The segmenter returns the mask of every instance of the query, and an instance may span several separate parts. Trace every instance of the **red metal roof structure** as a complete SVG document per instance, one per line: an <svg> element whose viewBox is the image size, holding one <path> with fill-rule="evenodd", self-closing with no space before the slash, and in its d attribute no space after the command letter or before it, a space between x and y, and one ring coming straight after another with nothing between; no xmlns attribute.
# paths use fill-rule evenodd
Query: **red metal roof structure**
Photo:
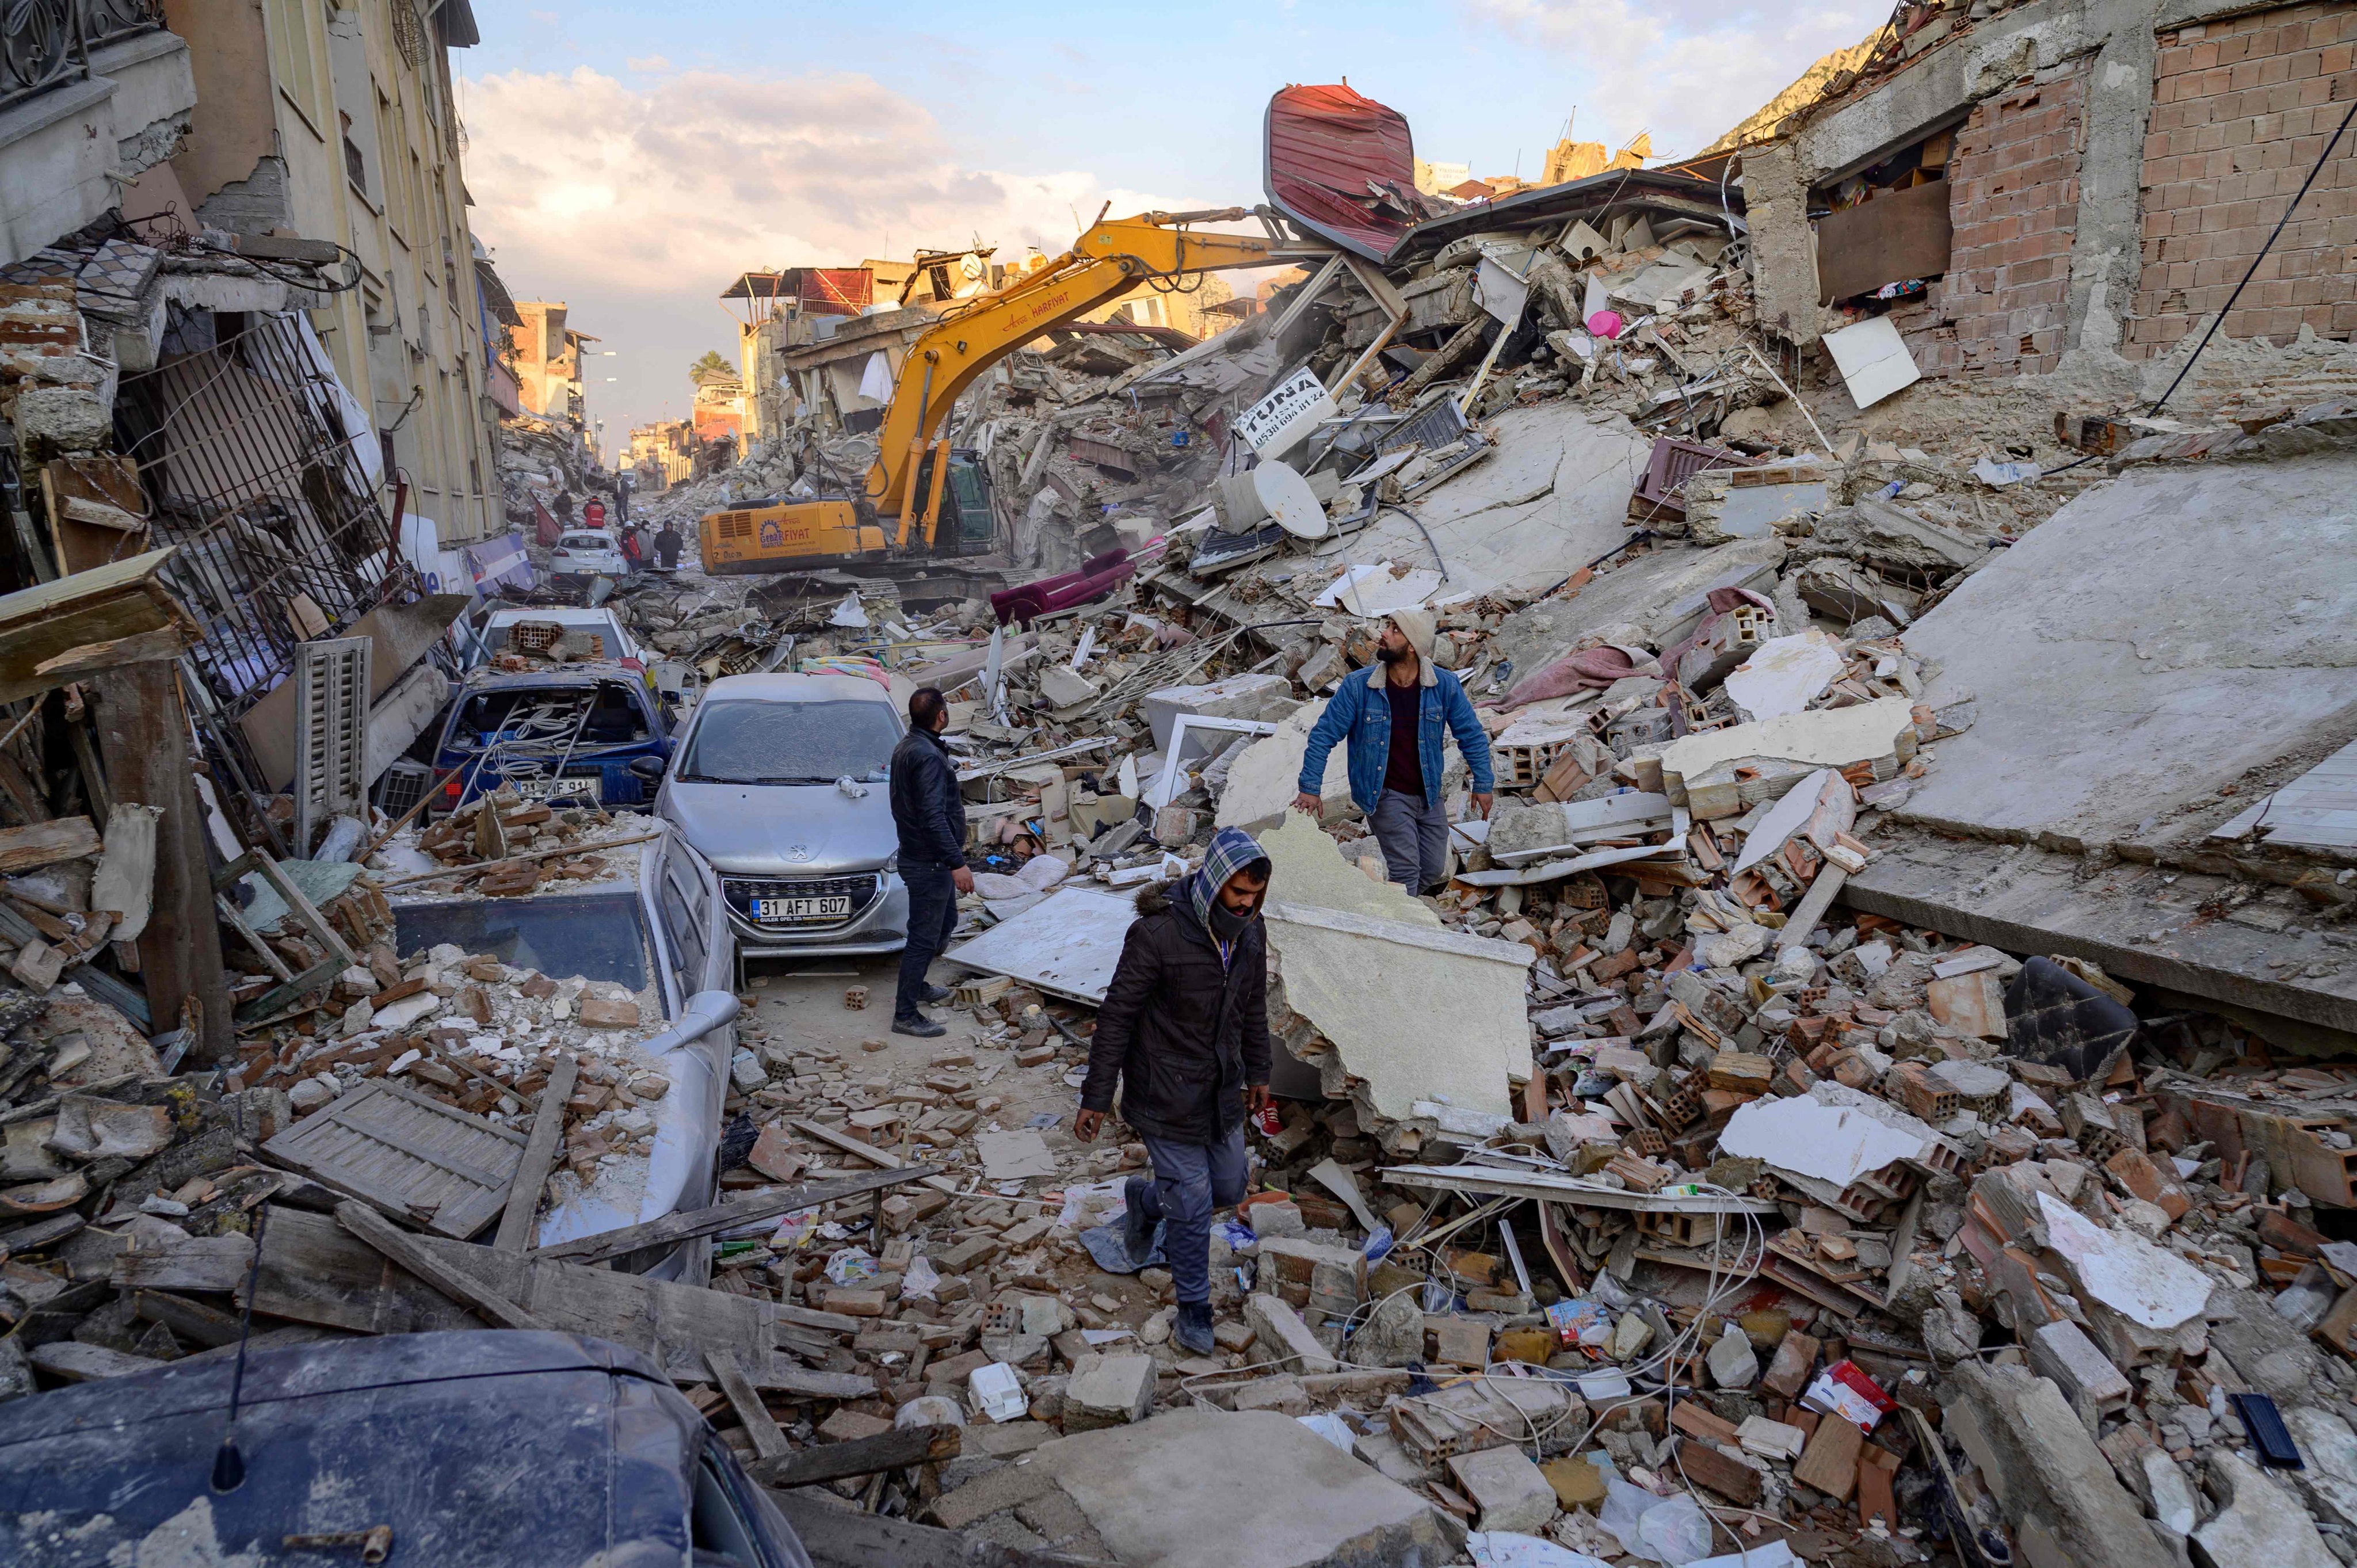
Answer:
<svg viewBox="0 0 2357 1568"><path fill-rule="evenodd" d="M767 313L768 306L787 300L798 301L802 313L856 317L874 302L873 273L866 267L847 268L794 267L777 272L748 272L720 295L723 301L746 300L748 325Z"/></svg>
<svg viewBox="0 0 2357 1568"><path fill-rule="evenodd" d="M1411 130L1404 115L1342 85L1288 85L1273 95L1266 112L1265 132L1265 188L1272 205L1296 223L1339 246L1375 262L1383 261L1417 221L1440 210L1416 192Z"/></svg>

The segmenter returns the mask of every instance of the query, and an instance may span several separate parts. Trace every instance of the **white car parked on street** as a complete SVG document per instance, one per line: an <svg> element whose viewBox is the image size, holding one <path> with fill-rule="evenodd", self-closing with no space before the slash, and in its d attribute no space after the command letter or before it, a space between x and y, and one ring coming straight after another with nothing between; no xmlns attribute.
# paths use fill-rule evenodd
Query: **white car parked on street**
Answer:
<svg viewBox="0 0 2357 1568"><path fill-rule="evenodd" d="M597 575L619 580L627 575L628 564L616 536L602 530L573 529L563 533L552 553L551 572L556 578L587 580Z"/></svg>

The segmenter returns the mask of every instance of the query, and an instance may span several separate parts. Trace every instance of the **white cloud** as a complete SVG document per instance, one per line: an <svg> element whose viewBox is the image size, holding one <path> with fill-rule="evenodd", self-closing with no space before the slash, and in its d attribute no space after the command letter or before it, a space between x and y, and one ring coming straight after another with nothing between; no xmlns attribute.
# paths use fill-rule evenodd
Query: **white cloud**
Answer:
<svg viewBox="0 0 2357 1568"><path fill-rule="evenodd" d="M630 58L625 60L626 68L631 71L644 73L657 73L668 71L673 69L673 64L667 58L660 54Z"/></svg>
<svg viewBox="0 0 2357 1568"><path fill-rule="evenodd" d="M1624 143L1644 129L1662 155L1692 155L1780 92L1824 53L1856 44L1888 16L1889 6L1875 0L1824 0L1787 7L1729 6L1700 0L1458 0L1471 20L1538 45L1585 69L1574 132L1586 139Z"/></svg>
<svg viewBox="0 0 2357 1568"><path fill-rule="evenodd" d="M735 335L717 309L717 295L741 272L778 266L856 264L867 256L906 257L919 248L996 244L1002 259L1018 259L1028 244L1059 252L1107 199L1118 212L1203 204L1178 197L1109 188L1082 169L1016 175L967 165L921 105L860 73L813 72L791 78L684 70L635 87L586 67L565 73L512 72L473 80L467 94L470 145L466 171L477 231L496 252L502 278L519 297L567 300L573 326L602 338L623 381L592 407L608 417L609 443L629 424L685 412L685 366L707 347L735 358Z"/></svg>

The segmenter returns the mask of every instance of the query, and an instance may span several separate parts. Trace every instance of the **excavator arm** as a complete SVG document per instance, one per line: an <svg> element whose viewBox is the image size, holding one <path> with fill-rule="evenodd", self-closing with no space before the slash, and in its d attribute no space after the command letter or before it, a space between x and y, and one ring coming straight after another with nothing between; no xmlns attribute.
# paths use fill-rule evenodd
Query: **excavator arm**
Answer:
<svg viewBox="0 0 2357 1568"><path fill-rule="evenodd" d="M1192 231L1193 222L1241 220L1252 215L1244 209L1178 213L1155 212L1093 224L1068 252L1009 289L982 296L934 323L909 347L879 432L879 451L865 489L894 548L906 549L915 535L928 544L941 510L940 496L948 454L938 454L928 495L911 495L911 486L937 431L958 399L988 368L1045 331L1081 317L1147 279L1187 277L1215 270L1267 263L1281 243L1269 238Z"/></svg>

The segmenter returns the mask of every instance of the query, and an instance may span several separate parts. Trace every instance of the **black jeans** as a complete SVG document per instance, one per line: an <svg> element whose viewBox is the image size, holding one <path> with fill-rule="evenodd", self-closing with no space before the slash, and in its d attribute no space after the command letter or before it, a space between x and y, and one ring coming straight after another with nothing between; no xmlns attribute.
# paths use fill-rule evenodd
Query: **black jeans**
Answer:
<svg viewBox="0 0 2357 1568"><path fill-rule="evenodd" d="M900 873L909 897L908 940L899 966L895 1020L909 1020L920 1015L920 1000L928 983L927 972L932 960L943 950L957 920L957 895L950 866L903 863Z"/></svg>

